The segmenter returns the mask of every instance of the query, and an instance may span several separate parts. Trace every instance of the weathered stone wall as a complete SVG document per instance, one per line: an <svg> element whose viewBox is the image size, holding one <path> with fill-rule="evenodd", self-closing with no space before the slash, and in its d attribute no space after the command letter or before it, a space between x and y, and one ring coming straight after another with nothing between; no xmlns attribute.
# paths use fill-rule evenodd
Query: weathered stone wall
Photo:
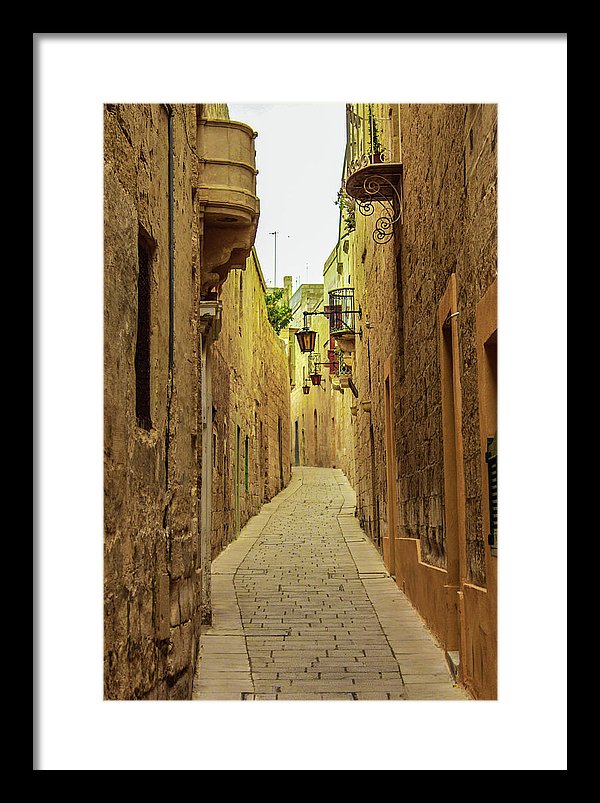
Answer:
<svg viewBox="0 0 600 803"><path fill-rule="evenodd" d="M397 512L397 551L407 549L410 538L418 545L409 575L413 599L442 640L450 631L448 613L436 611L439 575L418 566L448 569L448 503L445 486L442 393L443 388L439 314L452 274L456 277L458 314L453 324L459 349L454 356L455 386L460 388L455 412L460 421L457 481L461 557L459 582L470 584L461 613L462 627L470 633L469 654L461 656L471 674L471 689L478 697L495 695L495 655L490 645L495 642L493 601L473 597L475 587L485 591L490 558L485 542L482 501L488 485L482 471L482 441L480 431L476 319L477 306L497 276L496 136L497 112L495 105L426 105L376 106L384 140L391 145L391 160L403 162L403 214L389 242L380 246L371 237L379 209L369 218L356 213L357 226L350 246L357 300L364 312L363 338L356 343L356 379L362 399L370 401L370 412L359 406L356 434L356 480L358 516L385 555L389 521L387 491L384 393L386 360L391 368L393 442L395 452L394 489ZM477 678L468 666L477 662Z"/></svg>
<svg viewBox="0 0 600 803"><path fill-rule="evenodd" d="M420 537L423 559L436 565L444 565L443 521L431 511L440 511L443 494L439 344L435 332L437 307L453 272L457 274L460 352L460 378L462 394L462 433L464 446L466 513L466 550L468 579L485 586L485 561L481 514L482 483L480 455L475 326L475 307L497 274L496 136L496 107L491 105L468 106L460 105L400 106L400 119L404 165L404 224L402 230L402 264L406 343L405 417L401 424L404 486L400 494L404 500L402 521L409 537ZM421 485L430 499L420 510L419 475L424 476Z"/></svg>
<svg viewBox="0 0 600 803"><path fill-rule="evenodd" d="M420 539L422 560L438 567L446 567L447 558L444 519L444 479L439 341L437 326L438 307L451 275L459 265L464 230L463 147L464 107L459 105L400 106L400 123L404 169L404 220L401 237L401 268L404 305L405 375L403 393L403 414L400 418L400 438L398 455L402 455L400 522L406 536Z"/></svg>
<svg viewBox="0 0 600 803"><path fill-rule="evenodd" d="M384 401L386 360L391 360L393 375L392 394L396 422L400 413L400 384L403 373L403 358L402 318L397 289L397 277L394 240L383 246L374 241L372 235L375 221L382 210L375 204L373 215L365 216L356 208L356 229L350 241L350 257L357 304L362 310L362 337L355 342L355 379L360 394L356 424L357 442L355 451L356 471L357 513L363 527L383 553L388 534L387 490ZM384 117L384 111L376 110L380 119L380 138L389 151L390 127ZM367 116L365 109L359 108L363 118Z"/></svg>
<svg viewBox="0 0 600 803"><path fill-rule="evenodd" d="M470 580L485 584L485 563L482 550L480 451L477 406L477 378L474 335L475 305L496 276L496 116L494 107L454 105L411 105L399 106L403 175L404 214L395 238L384 246L376 244L371 236L374 218L364 218L357 212L357 235L353 243L357 296L373 326L364 330L365 337L357 345L357 374L361 389L370 393L371 415L358 414L357 482L359 515L369 530L378 507L381 527L385 530L387 515L385 463L379 452L384 444L382 365L388 356L392 359L394 378L394 407L398 491L398 517L402 536L420 539L422 560L442 568L445 564L443 456L439 348L437 332L437 309L452 272L458 275L460 322L467 512L467 550ZM377 475L372 478L372 461Z"/></svg>
<svg viewBox="0 0 600 803"><path fill-rule="evenodd" d="M465 226L463 245L457 267L458 304L461 311L460 322L462 366L461 378L466 510L467 571L469 580L478 585L486 585L486 553L484 525L482 519L482 494L486 492L487 478L481 475L481 450L485 445L481 443L479 424L478 370L475 326L477 305L497 277L497 106L490 104L475 104L466 107L462 139L464 162Z"/></svg>
<svg viewBox="0 0 600 803"><path fill-rule="evenodd" d="M195 325L198 279L191 266L199 261L194 253L192 189L196 167L184 124L195 130L194 106L173 106L172 132L169 136L169 111L162 105L110 105L104 107L105 159L104 193L105 231L104 407L105 521L105 697L116 699L189 698L199 626L198 601L200 596L197 545L197 448L195 427L198 383L197 336ZM136 416L136 344L138 336L139 242L146 243L149 265L149 422ZM169 226L169 150L173 160L173 233ZM172 267L172 316L170 310L170 263Z"/></svg>
<svg viewBox="0 0 600 803"><path fill-rule="evenodd" d="M213 482L212 545L213 557L235 538L248 519L257 513L262 505L288 484L291 474L288 444L290 440L290 409L288 363L284 341L276 334L268 320L264 300L265 286L257 256L254 250L247 261L245 270L233 270L223 285L221 296L223 303L222 326L220 334L213 346L213 444L216 448L213 457Z"/></svg>
<svg viewBox="0 0 600 803"><path fill-rule="evenodd" d="M207 119L229 120L226 104L167 105L106 105L105 110L105 697L117 699L186 699L190 697L201 621L210 619L210 531L210 501L203 492L202 455L208 455L205 404L210 404L200 345L206 334L198 305L216 302L228 271L244 261L252 246L258 214L258 198L247 192L248 207L233 228L215 224L215 211L206 212L212 198L235 207L240 187L214 186L213 174L201 176L198 152ZM289 478L289 408L287 362L283 345L255 312L265 305L256 303L256 265L244 302L229 289L224 292L225 337L232 333L245 344L222 350L213 371L213 388L230 432L226 435L228 465L222 483L227 502L215 516L228 531L216 539L219 550L266 497L270 498ZM223 125L212 138L213 162L223 177L222 165L232 162L232 181L254 181L252 130L235 124L233 140L246 143L245 162L241 167L229 146L229 129ZM232 525L231 505L236 499L232 470L237 464L240 487ZM238 424L240 429L240 459L234 464L233 457ZM247 489L244 468L247 435L250 483ZM207 472L209 492L219 499L211 481ZM218 411L214 439L220 439ZM272 468L281 454L281 472ZM216 467L224 443L214 456Z"/></svg>

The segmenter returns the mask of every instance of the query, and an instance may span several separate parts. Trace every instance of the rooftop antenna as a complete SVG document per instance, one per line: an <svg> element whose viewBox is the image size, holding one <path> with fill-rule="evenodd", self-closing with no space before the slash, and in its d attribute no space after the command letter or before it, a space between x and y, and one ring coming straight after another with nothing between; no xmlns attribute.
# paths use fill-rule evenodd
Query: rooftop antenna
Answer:
<svg viewBox="0 0 600 803"><path fill-rule="evenodd" d="M277 236L279 233L278 231L269 232L270 235L274 235L274 273L273 286L275 287L277 286L277 282L276 278L277 274ZM291 235L287 235L288 240Z"/></svg>
<svg viewBox="0 0 600 803"><path fill-rule="evenodd" d="M274 275L273 286L276 287L276 279L277 257L277 238L278 232L274 231L269 233L270 235L274 235Z"/></svg>

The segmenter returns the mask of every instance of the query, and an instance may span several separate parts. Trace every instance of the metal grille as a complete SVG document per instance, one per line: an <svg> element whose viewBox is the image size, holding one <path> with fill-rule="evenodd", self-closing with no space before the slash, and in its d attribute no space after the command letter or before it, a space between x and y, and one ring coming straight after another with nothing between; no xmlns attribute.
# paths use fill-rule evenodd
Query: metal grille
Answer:
<svg viewBox="0 0 600 803"><path fill-rule="evenodd" d="M488 437L487 442L488 449L485 456L488 469L488 487L489 499L490 521L490 532L488 535L488 542L491 548L491 554L497 557L497 510L498 500L497 477L497 432L493 438Z"/></svg>
<svg viewBox="0 0 600 803"><path fill-rule="evenodd" d="M331 334L337 334L345 332L354 332L354 289L350 287L329 291L329 305L326 310L329 320Z"/></svg>
<svg viewBox="0 0 600 803"><path fill-rule="evenodd" d="M389 157L389 145L387 141L387 122L385 118L376 116L376 107L372 104L362 104L353 106L348 104L346 108L347 124L347 171L351 173L371 162L377 155L381 161L387 161Z"/></svg>
<svg viewBox="0 0 600 803"><path fill-rule="evenodd" d="M337 352L338 364L338 376L351 376L352 372L350 366L345 363L344 358L344 352L339 348Z"/></svg>

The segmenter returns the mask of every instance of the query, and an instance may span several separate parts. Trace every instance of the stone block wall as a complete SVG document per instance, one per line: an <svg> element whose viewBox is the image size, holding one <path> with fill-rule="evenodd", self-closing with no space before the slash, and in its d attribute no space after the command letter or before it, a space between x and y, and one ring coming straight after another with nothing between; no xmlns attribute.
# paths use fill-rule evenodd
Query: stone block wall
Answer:
<svg viewBox="0 0 600 803"><path fill-rule="evenodd" d="M485 586L485 555L481 514L481 501L484 484L480 469L481 448L479 430L475 325L476 305L497 276L497 212L496 193L497 171L496 144L497 114L495 105L455 105L400 106L400 121L404 166L404 221L401 238L406 344L405 418L403 422L401 452L406 462L402 470L405 482L402 522L409 537L420 537L423 559L436 565L444 565L444 545L430 528L437 518L438 527L444 523L430 511L443 511L442 475L441 410L438 343L434 335L436 310L452 273L456 274L458 293L461 386L466 508L466 552L468 580ZM424 493L432 495L420 512L415 505ZM418 474L424 475L419 493Z"/></svg>
<svg viewBox="0 0 600 803"><path fill-rule="evenodd" d="M104 215L105 297L104 511L105 697L111 699L190 699L201 623L210 618L210 555L230 540L253 512L289 481L289 385L285 347L266 321L257 259L247 272L236 270L226 287L220 287L232 266L244 264L255 234L258 199L250 194L248 219L233 229L216 225L207 215L207 197L217 191L225 204L235 203L236 188L200 186L198 132L207 118L228 121L225 104L106 104L104 111L105 148ZM215 429L205 433L204 406L210 385L205 383L201 345L200 299L206 300L207 288L212 302L222 293L225 340L216 352L213 377ZM216 504L215 525L217 531L211 546L203 482L202 456L211 437L216 441L214 483L208 483ZM251 152L244 170L254 176ZM221 139L227 144L227 125L223 126ZM246 479L246 445L248 449L248 483ZM224 161L231 161L231 153L223 151ZM250 128L243 133L251 143ZM243 277L249 281L244 295Z"/></svg>
<svg viewBox="0 0 600 803"><path fill-rule="evenodd" d="M380 211L376 208L372 216L364 216L356 209L356 230L350 244L350 257L353 267L356 303L362 310L362 337L355 340L355 379L359 393L357 418L355 428L357 434L355 451L356 471L357 513L362 525L380 550L384 551L384 539L389 539L385 435L385 368L387 360L391 361L393 374L392 397L395 422L400 414L400 401L399 390L404 368L403 357L403 322L397 288L397 274L394 242L384 245L376 243L373 238L374 222ZM396 483L400 479L396 468Z"/></svg>
<svg viewBox="0 0 600 803"><path fill-rule="evenodd" d="M290 434L290 408L288 362L284 340L277 335L268 320L264 301L265 285L257 255L254 250L246 263L245 270L232 270L221 290L223 305L221 333L213 346L213 469L212 553L214 557L235 538L248 519L259 511L260 507L288 484L291 474L289 450Z"/></svg>
<svg viewBox="0 0 600 803"><path fill-rule="evenodd" d="M104 366L105 390L104 408L105 526L104 572L105 636L105 698L115 699L189 698L199 626L199 557L197 553L197 442L195 425L198 387L196 313L198 277L191 267L198 263L193 234L193 185L196 166L185 127L195 128L195 107L174 106L170 132L168 109L162 105L106 104L104 111L104 247L105 269ZM140 262L146 263L147 279L139 286ZM146 306L146 320L138 318L140 298ZM169 176L170 159L173 167L172 188Z"/></svg>
<svg viewBox="0 0 600 803"><path fill-rule="evenodd" d="M356 342L356 381L364 404L359 404L355 446L357 510L362 524L389 561L390 516L386 473L385 374L390 371L394 464L392 472L393 498L396 509L396 556L389 564L442 642L454 643L449 620L460 616L463 635L461 677L477 697L495 696L495 560L487 549L484 503L487 490L480 423L482 365L478 365L477 308L497 277L497 110L494 105L382 104L374 106L384 140L391 145L391 161L402 162L402 214L387 244L376 243L372 236L379 209L366 218L356 211L356 227L350 247L357 301L363 309L363 339ZM440 609L440 570L447 571L458 547L448 545L449 510L444 459L442 351L439 314L452 282L456 284L456 312L453 328L459 349L453 354L456 388L455 413L459 421L457 470L460 568L457 589L460 602L447 603L454 613ZM410 567L400 566L410 552Z"/></svg>
<svg viewBox="0 0 600 803"><path fill-rule="evenodd" d="M481 463L482 446L479 425L479 413L478 374L476 320L477 306L497 277L497 135L498 121L497 106L490 104L474 104L466 107L463 132L465 216L464 241L457 273L459 306L461 313L463 432L465 471L467 568L469 581L484 587L488 580L486 573L486 551L484 524L482 518L482 496L486 491L487 478L482 476Z"/></svg>
<svg viewBox="0 0 600 803"><path fill-rule="evenodd" d="M439 340L437 330L438 306L452 274L460 263L464 227L463 146L464 107L459 105L400 106L400 124L404 170L403 180L404 212L400 246L402 291L404 300L405 372L399 451L403 458L400 521L405 536L419 538L423 561L439 567L446 567L446 544L444 520L444 481Z"/></svg>

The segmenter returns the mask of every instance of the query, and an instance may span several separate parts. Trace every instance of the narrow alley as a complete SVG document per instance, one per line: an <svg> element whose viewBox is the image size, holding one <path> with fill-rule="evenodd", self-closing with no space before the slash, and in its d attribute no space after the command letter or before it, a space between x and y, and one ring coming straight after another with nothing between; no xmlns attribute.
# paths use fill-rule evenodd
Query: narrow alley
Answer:
<svg viewBox="0 0 600 803"><path fill-rule="evenodd" d="M467 693L453 683L443 652L388 572L377 550L369 541L355 518L355 494L340 469L295 467L290 484L249 521L239 536L212 563L213 622L202 634L193 694L195 700L469 700Z"/></svg>
<svg viewBox="0 0 600 803"><path fill-rule="evenodd" d="M104 698L112 700L273 699L494 700L498 698L498 443L497 104L406 104L366 102L288 106L224 103L104 104L105 179L104 476ZM317 171L288 226L274 219L291 176L274 195L261 192L275 155L270 137L277 123L286 133L277 139L313 170L306 130L336 132L327 156L318 148L320 164L334 166L325 186L323 168ZM300 270L297 261L310 240L316 255Z"/></svg>

